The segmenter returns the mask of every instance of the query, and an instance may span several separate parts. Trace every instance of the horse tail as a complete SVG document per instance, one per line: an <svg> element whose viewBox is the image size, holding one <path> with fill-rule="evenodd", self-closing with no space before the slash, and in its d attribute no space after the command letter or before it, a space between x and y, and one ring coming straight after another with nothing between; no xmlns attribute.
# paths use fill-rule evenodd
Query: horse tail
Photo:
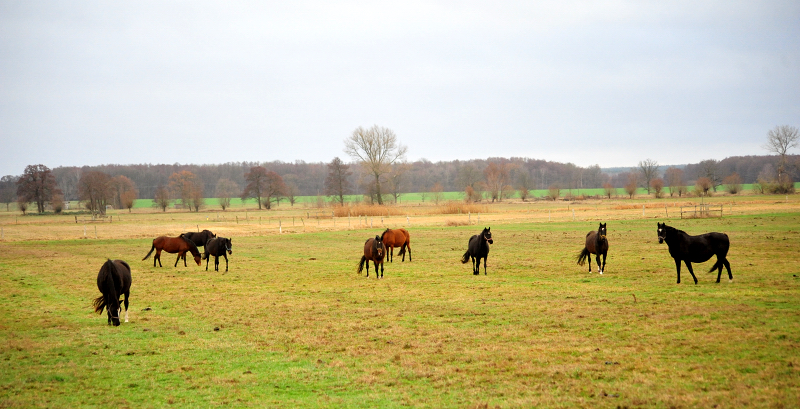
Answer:
<svg viewBox="0 0 800 409"><path fill-rule="evenodd" d="M154 239L150 250L147 254L142 260L143 261L149 258L153 251L154 251L155 247L155 241Z"/></svg>
<svg viewBox="0 0 800 409"><path fill-rule="evenodd" d="M104 294L100 296L93 300L93 306L95 310L98 314L102 313L103 310L106 305Z"/></svg>
<svg viewBox="0 0 800 409"><path fill-rule="evenodd" d="M468 249L464 254L461 259L462 264L464 264L468 262L470 257L470 253Z"/></svg>
<svg viewBox="0 0 800 409"><path fill-rule="evenodd" d="M586 247L584 247L584 248L579 254L577 257L577 264L582 266L584 265L586 260L590 255L590 253Z"/></svg>
<svg viewBox="0 0 800 409"><path fill-rule="evenodd" d="M366 256L362 256L362 257L358 265L357 272L358 273L360 274L363 270L363 269L366 259L367 261Z"/></svg>
<svg viewBox="0 0 800 409"><path fill-rule="evenodd" d="M112 279L112 289L113 287L113 276L112 274L116 272L116 268L111 260L107 258L107 260L101 268L99 275L105 275L99 279L103 281L103 287L108 287L108 281ZM93 306L95 310L98 314L102 312L105 307L107 307L108 303L106 297L105 290L103 293L92 302Z"/></svg>

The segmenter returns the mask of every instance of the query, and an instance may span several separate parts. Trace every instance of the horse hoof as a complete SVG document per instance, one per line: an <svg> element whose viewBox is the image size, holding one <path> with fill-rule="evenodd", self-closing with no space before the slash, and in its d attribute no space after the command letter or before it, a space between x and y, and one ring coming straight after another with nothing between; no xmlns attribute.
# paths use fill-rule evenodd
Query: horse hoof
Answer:
<svg viewBox="0 0 800 409"><path fill-rule="evenodd" d="M602 275L603 273L603 271L600 271L599 274Z"/></svg>

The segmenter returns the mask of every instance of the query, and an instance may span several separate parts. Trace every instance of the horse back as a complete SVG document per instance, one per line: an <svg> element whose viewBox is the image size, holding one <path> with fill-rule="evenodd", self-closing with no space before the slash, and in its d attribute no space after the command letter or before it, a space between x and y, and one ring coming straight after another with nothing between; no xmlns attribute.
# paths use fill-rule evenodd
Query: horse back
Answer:
<svg viewBox="0 0 800 409"><path fill-rule="evenodd" d="M469 240L468 246L468 250L471 256L478 258L485 257L488 255L489 249L488 244L484 246L483 244L484 242L479 235L473 235Z"/></svg>
<svg viewBox="0 0 800 409"><path fill-rule="evenodd" d="M117 271L121 278L122 284L122 290L126 291L130 288L132 280L131 273L131 269L128 263L122 260L114 260L113 262L117 268Z"/></svg>
<svg viewBox="0 0 800 409"><path fill-rule="evenodd" d="M585 245L586 249L591 253L595 253L595 255L597 251L596 246L597 231L590 231L590 232L586 234Z"/></svg>

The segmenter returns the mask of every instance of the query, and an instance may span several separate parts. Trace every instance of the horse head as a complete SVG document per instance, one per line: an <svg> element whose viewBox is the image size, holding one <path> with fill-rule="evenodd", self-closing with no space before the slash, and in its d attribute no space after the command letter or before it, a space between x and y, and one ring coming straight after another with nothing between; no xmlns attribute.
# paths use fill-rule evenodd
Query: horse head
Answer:
<svg viewBox="0 0 800 409"><path fill-rule="evenodd" d="M384 247L382 242L382 238L376 235L374 241L374 246L373 250L378 257L381 258L383 257L383 253Z"/></svg>
<svg viewBox="0 0 800 409"><path fill-rule="evenodd" d="M481 234L482 238L490 244L493 244L492 233L491 235L490 227L488 228L484 228L484 229Z"/></svg>
<svg viewBox="0 0 800 409"><path fill-rule="evenodd" d="M657 232L659 244L661 244L666 240L667 230L669 227L664 223L662 223L658 222L658 228Z"/></svg>
<svg viewBox="0 0 800 409"><path fill-rule="evenodd" d="M229 255L233 254L232 253L232 243L230 238L225 238L227 239L224 239L225 248Z"/></svg>
<svg viewBox="0 0 800 409"><path fill-rule="evenodd" d="M601 240L605 240L606 238L607 233L606 224L604 223L600 223L599 226L597 234Z"/></svg>

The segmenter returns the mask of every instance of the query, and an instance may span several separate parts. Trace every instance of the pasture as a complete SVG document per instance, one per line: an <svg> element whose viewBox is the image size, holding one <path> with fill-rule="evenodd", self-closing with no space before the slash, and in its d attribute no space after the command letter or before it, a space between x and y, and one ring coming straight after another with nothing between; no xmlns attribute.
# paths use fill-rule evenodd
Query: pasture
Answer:
<svg viewBox="0 0 800 409"><path fill-rule="evenodd" d="M221 221L215 212L120 213L116 221L84 225L67 216L29 216L0 213L4 236L0 246L0 407L114 406L119 407L207 406L282 407L714 407L796 407L800 399L800 272L796 259L800 241L800 204L778 197L739 200L725 218L689 219L666 218L667 201L563 204L502 204L481 215L444 215L415 208L402 209L412 217L386 217L382 224L409 229L414 261L386 263L382 281L355 274L365 240L383 231L380 218L299 220L306 210L226 213ZM687 275L676 285L675 266L665 244L658 245L655 222L662 221L693 234L719 230L730 235L733 282L714 283L717 274L707 272L714 260L695 266L698 286ZM174 255L165 254L163 269L142 260L156 235L175 234L198 226L233 239L228 273L209 271L195 265L172 267ZM94 281L105 258L128 260L132 268L129 322L117 327L106 326L106 317L92 313L91 300L99 295ZM605 275L591 274L575 263L586 233L607 221L609 248ZM472 276L469 265L459 263L469 237L490 226L494 241L488 259L488 275Z"/></svg>

